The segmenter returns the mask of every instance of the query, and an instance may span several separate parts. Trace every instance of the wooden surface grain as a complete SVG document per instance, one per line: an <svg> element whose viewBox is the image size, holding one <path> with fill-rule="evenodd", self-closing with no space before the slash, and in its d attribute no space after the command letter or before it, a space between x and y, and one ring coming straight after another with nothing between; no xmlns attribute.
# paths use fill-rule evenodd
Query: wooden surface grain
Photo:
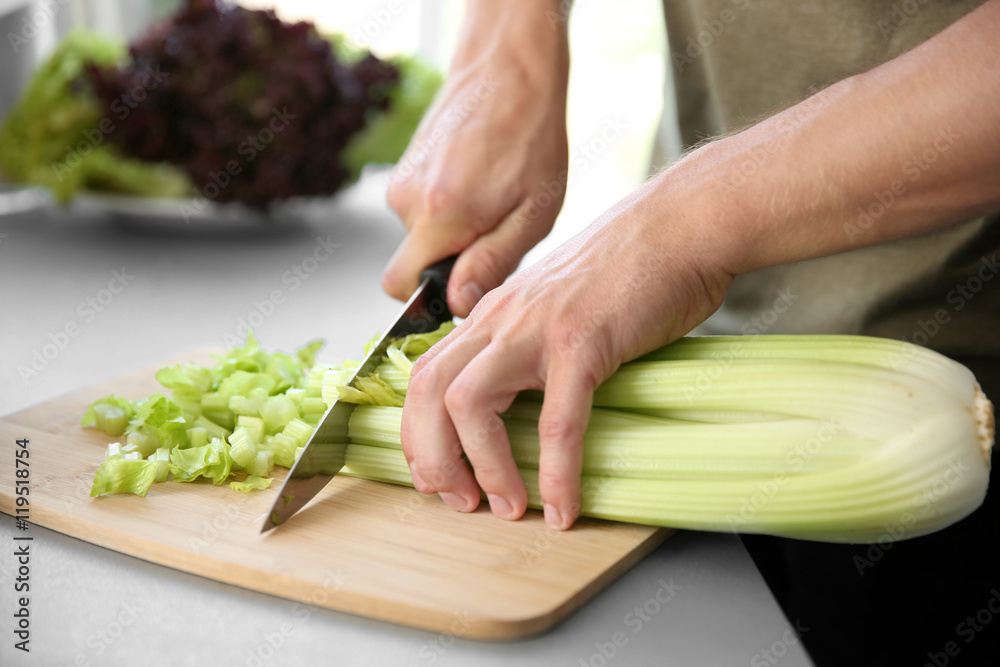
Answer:
<svg viewBox="0 0 1000 667"><path fill-rule="evenodd" d="M264 536L259 533L263 518L282 482L284 469L275 469L275 480L270 489L245 495L207 482L154 484L146 498L129 495L89 498L94 473L102 459L109 436L78 425L88 403L111 392L135 400L160 389L152 374L161 366L179 361L209 362L208 352L197 352L58 398L0 419L0 446L6 463L0 467L0 512L15 514L13 450L17 439L28 438L30 455L30 521L73 537L172 568L308 604L415 627L481 639L516 639L543 632L575 610L668 537L670 530L589 519L581 520L564 534L546 529L541 513L532 510L519 522L497 520L484 507L468 515L451 511L438 500L408 488L339 476L289 522Z"/></svg>

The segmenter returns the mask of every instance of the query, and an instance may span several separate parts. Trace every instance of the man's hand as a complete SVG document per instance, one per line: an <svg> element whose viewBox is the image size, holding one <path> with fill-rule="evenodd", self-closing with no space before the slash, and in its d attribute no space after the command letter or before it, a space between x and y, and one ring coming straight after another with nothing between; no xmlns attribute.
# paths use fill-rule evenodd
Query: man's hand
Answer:
<svg viewBox="0 0 1000 667"><path fill-rule="evenodd" d="M522 389L546 390L539 423L540 447L539 486L549 527L567 529L579 514L582 446L594 389L623 363L682 335L717 308L732 278L723 268L723 258L708 253L714 242L704 235L708 228L672 215L656 182L632 195L559 249L487 295L456 330L419 359L411 376L402 425L402 442L416 488L425 493L437 492L451 508L468 511L477 508L483 488L496 515L517 520L526 510L526 491L515 466L500 416ZM462 460L463 450L475 473Z"/></svg>
<svg viewBox="0 0 1000 667"><path fill-rule="evenodd" d="M460 253L449 282L448 302L454 314L465 317L484 294L501 284L513 272L526 252L548 234L562 204L568 157L565 116L568 69L568 46L564 21L549 22L545 12L558 3L538 0L513 0L502 3L470 3L465 31L446 84L396 168L387 194L390 205L401 217L408 233L383 275L383 287L390 295L405 301L415 290L420 272L441 258Z"/></svg>

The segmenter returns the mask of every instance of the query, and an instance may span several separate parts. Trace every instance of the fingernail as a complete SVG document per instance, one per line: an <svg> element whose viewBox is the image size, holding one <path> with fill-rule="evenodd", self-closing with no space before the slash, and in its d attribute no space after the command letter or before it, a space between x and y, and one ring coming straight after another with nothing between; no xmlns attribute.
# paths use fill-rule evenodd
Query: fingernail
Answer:
<svg viewBox="0 0 1000 667"><path fill-rule="evenodd" d="M488 500L493 513L498 516L505 519L510 517L513 511L511 504L504 498L498 495L487 494Z"/></svg>
<svg viewBox="0 0 1000 667"><path fill-rule="evenodd" d="M441 498L451 509L463 512L469 511L469 503L464 498L457 494L448 492L442 492L438 494Z"/></svg>
<svg viewBox="0 0 1000 667"><path fill-rule="evenodd" d="M429 493L432 491L416 470L415 465L412 461L409 465L412 480L416 489L423 493Z"/></svg>
<svg viewBox="0 0 1000 667"><path fill-rule="evenodd" d="M560 530L564 530L564 520L558 509L550 504L543 504L544 517L547 525L553 529Z"/></svg>
<svg viewBox="0 0 1000 667"><path fill-rule="evenodd" d="M483 290L474 281L469 281L461 288L459 293L463 302L470 311L484 295Z"/></svg>

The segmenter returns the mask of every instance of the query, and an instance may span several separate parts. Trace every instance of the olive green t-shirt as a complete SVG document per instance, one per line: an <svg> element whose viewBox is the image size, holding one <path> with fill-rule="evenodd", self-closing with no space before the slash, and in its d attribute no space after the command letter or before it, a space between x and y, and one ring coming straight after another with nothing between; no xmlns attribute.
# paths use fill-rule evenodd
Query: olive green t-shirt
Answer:
<svg viewBox="0 0 1000 667"><path fill-rule="evenodd" d="M681 140L686 147L715 134L732 130L805 97L814 90L892 59L928 39L981 4L984 0L663 0L669 38L668 52L676 97ZM721 310L698 329L695 333L861 333L909 340L958 357L1000 357L1000 216L992 215L932 233L824 258L761 270L736 279ZM902 175L922 173L933 155L915 155ZM941 136L929 138L928 147L947 150L947 127ZM801 169L811 169L806 155ZM881 194L872 190L873 204Z"/></svg>

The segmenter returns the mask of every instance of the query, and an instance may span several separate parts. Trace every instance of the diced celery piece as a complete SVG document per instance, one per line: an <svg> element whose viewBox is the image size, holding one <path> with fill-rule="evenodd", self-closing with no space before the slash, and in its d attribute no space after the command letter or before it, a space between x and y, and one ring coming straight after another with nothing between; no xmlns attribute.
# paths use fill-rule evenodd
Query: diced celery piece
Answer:
<svg viewBox="0 0 1000 667"><path fill-rule="evenodd" d="M229 438L229 442L231 446L229 452L234 462L241 468L245 469L254 462L258 450L256 445L249 433L246 427L238 426Z"/></svg>
<svg viewBox="0 0 1000 667"><path fill-rule="evenodd" d="M272 452L274 464L285 467L291 467L294 463L294 451L300 446L298 440L285 434L276 434L267 442L260 446L259 451L267 451Z"/></svg>
<svg viewBox="0 0 1000 667"><path fill-rule="evenodd" d="M274 458L272 453L268 451L259 451L256 456L252 464L246 468L247 472L252 475L256 475L261 477L265 477L270 474L274 466Z"/></svg>
<svg viewBox="0 0 1000 667"><path fill-rule="evenodd" d="M296 405L288 398L283 395L276 395L267 399L260 413L265 425L267 432L272 433L278 432L282 429L291 421L300 417L299 411Z"/></svg>
<svg viewBox="0 0 1000 667"><path fill-rule="evenodd" d="M250 372L243 370L237 370L220 382L218 394L227 398L234 396L249 396L251 391L258 388L262 389L269 394L274 391L277 383L273 377L261 372Z"/></svg>
<svg viewBox="0 0 1000 667"><path fill-rule="evenodd" d="M229 397L218 393L207 393L201 396L200 403L203 410L225 410L229 409Z"/></svg>
<svg viewBox="0 0 1000 667"><path fill-rule="evenodd" d="M299 419L296 419L289 422L281 433L293 439L301 446L306 446L314 431L314 427Z"/></svg>
<svg viewBox="0 0 1000 667"><path fill-rule="evenodd" d="M167 448L159 448L146 459L157 463L156 477L154 481L158 483L167 481L169 472L170 450Z"/></svg>
<svg viewBox="0 0 1000 667"><path fill-rule="evenodd" d="M255 444L261 443L264 438L265 428L265 424L264 420L258 417L253 417L244 415L240 415L236 421L237 429L242 428L246 431Z"/></svg>
<svg viewBox="0 0 1000 667"><path fill-rule="evenodd" d="M314 366L308 373L304 396L307 397L317 397L322 396L323 378L324 374L332 368L328 366Z"/></svg>
<svg viewBox="0 0 1000 667"><path fill-rule="evenodd" d="M124 434L125 426L120 431L115 428L116 432L108 432L107 414L106 407L115 407L123 411L126 424L135 415L135 409L131 402L126 399L111 394L92 403L86 411L81 421L81 426L94 426L101 430L105 430L109 435L116 436ZM117 427L118 423L117 417L113 425ZM97 416L100 410L101 416ZM102 420L99 425L98 419Z"/></svg>
<svg viewBox="0 0 1000 667"><path fill-rule="evenodd" d="M123 455L121 459L128 460L143 460L141 455L138 451L134 451Z"/></svg>
<svg viewBox="0 0 1000 667"><path fill-rule="evenodd" d="M314 413L325 413L329 405L321 398L315 397L309 397L303 399L301 402L300 407L303 414Z"/></svg>
<svg viewBox="0 0 1000 667"><path fill-rule="evenodd" d="M119 458L123 457L122 446L120 443L116 442L108 443L106 451L105 459Z"/></svg>
<svg viewBox="0 0 1000 667"><path fill-rule="evenodd" d="M94 405L93 412L94 410L95 427L100 430L105 431L108 435L117 436L123 434L128 424L128 413L119 406L106 403Z"/></svg>
<svg viewBox="0 0 1000 667"><path fill-rule="evenodd" d="M230 397L228 401L228 409L238 415L244 415L255 416L259 414L269 396L267 391L259 387L250 391L248 395L235 395Z"/></svg>
<svg viewBox="0 0 1000 667"><path fill-rule="evenodd" d="M302 400L306 397L306 388L291 388L286 391L285 395L290 399L297 405L301 405Z"/></svg>
<svg viewBox="0 0 1000 667"><path fill-rule="evenodd" d="M326 404L330 405L339 397L338 388L347 384L354 370L347 370L335 369L326 371L322 376L321 385L322 389L320 395Z"/></svg>
<svg viewBox="0 0 1000 667"><path fill-rule="evenodd" d="M202 416L207 419L221 426L231 433L235 425L235 418L233 412L228 409L207 409L203 411Z"/></svg>
<svg viewBox="0 0 1000 667"><path fill-rule="evenodd" d="M293 463L299 459L301 455L304 450L304 447L300 446L295 448L294 456L294 460Z"/></svg>
<svg viewBox="0 0 1000 667"><path fill-rule="evenodd" d="M189 441L191 447L200 447L205 445L209 442L208 431L203 426L197 426L187 429L187 433Z"/></svg>
<svg viewBox="0 0 1000 667"><path fill-rule="evenodd" d="M195 420L194 425L205 429L209 438L216 438L223 439L228 438L231 432L230 430L221 426L205 416L201 416Z"/></svg>
<svg viewBox="0 0 1000 667"><path fill-rule="evenodd" d="M134 446L136 451L144 458L155 451L160 445L160 439L154 432L150 432L146 427L142 429L130 432L127 437L127 443Z"/></svg>

